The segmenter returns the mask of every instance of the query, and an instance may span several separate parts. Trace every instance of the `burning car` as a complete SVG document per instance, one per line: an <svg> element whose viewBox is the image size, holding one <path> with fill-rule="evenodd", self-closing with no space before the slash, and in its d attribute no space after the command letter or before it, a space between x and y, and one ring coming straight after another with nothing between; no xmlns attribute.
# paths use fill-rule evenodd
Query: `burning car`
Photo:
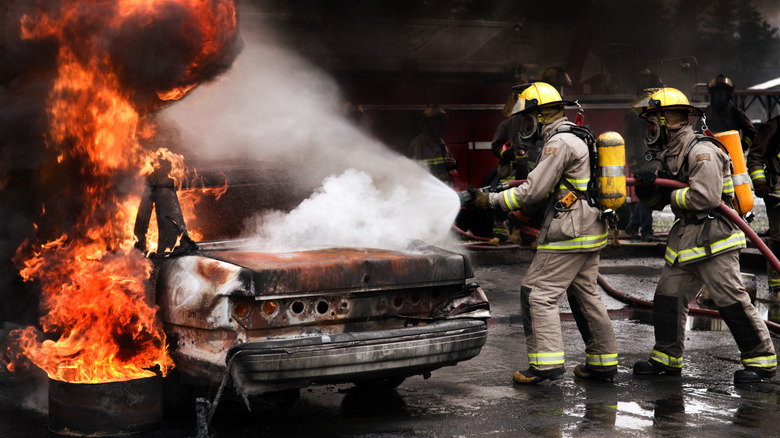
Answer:
<svg viewBox="0 0 780 438"><path fill-rule="evenodd" d="M168 341L170 355L185 384L224 384L230 377L241 394L256 395L298 389L311 384L352 382L358 385L398 386L407 376L422 375L427 378L433 370L475 357L486 341L489 304L481 287L466 280L473 276L467 257L417 241L404 251L343 247L272 253L258 251L246 240L230 240L193 242L187 235L177 203L159 199L175 199L175 190L162 184L156 190L157 216L177 225L180 241L172 251L150 254L155 264L154 289ZM147 198L138 211L150 211ZM166 240L161 226L160 240Z"/></svg>

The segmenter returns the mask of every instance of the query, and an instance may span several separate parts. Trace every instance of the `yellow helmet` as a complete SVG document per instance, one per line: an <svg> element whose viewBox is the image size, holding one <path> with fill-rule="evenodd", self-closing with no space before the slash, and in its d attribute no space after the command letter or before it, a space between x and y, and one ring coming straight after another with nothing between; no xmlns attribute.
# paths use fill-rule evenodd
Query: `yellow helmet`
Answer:
<svg viewBox="0 0 780 438"><path fill-rule="evenodd" d="M668 87L661 88L633 103L641 108L640 116L645 117L650 114L666 110L686 111L689 115L700 116L703 114L701 110L692 106L686 96L680 91L674 88Z"/></svg>
<svg viewBox="0 0 780 438"><path fill-rule="evenodd" d="M536 82L516 88L518 92L517 101L514 106L511 113L513 115L533 109L539 109L559 105L575 105L575 103L570 101L564 101L556 88L549 84L544 82Z"/></svg>

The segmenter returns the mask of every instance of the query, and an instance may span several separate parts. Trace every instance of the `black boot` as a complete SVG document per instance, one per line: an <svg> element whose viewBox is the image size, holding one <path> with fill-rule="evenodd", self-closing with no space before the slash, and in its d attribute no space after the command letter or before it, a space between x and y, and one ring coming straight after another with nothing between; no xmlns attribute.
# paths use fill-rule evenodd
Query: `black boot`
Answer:
<svg viewBox="0 0 780 438"><path fill-rule="evenodd" d="M612 382L617 373L616 369L605 371L595 370L587 365L576 365L573 371L576 376L581 378L606 382Z"/></svg>
<svg viewBox="0 0 780 438"><path fill-rule="evenodd" d="M662 375L679 376L681 373L681 369L676 369L667 367L653 359L646 361L642 361L634 363L633 372L636 375Z"/></svg>
<svg viewBox="0 0 780 438"><path fill-rule="evenodd" d="M734 374L734 384L740 384L757 383L763 380L773 378L776 373L776 369L768 370L756 367L745 367L745 369L737 370Z"/></svg>

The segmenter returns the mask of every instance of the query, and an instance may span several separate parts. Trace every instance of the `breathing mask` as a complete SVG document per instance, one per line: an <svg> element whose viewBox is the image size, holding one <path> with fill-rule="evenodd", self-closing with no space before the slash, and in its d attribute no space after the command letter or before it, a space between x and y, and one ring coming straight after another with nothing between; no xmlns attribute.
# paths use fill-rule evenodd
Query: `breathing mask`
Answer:
<svg viewBox="0 0 780 438"><path fill-rule="evenodd" d="M518 135L521 141L530 142L534 141L539 135L539 120L540 116L534 113L522 113L518 115Z"/></svg>
<svg viewBox="0 0 780 438"><path fill-rule="evenodd" d="M644 119L645 125L645 133L644 142L647 148L645 156L645 161L652 161L657 159L657 155L668 145L668 137L666 120L662 112L661 114L652 115Z"/></svg>
<svg viewBox="0 0 780 438"><path fill-rule="evenodd" d="M523 153L527 153L527 151L536 149L537 143L540 139L541 123L541 114L537 112L531 111L530 112L520 113L516 115L516 133L519 147Z"/></svg>

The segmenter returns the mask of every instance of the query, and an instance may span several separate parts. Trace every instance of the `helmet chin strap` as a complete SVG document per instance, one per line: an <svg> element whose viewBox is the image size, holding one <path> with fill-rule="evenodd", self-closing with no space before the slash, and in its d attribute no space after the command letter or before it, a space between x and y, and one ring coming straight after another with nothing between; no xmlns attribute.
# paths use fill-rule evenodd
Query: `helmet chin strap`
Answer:
<svg viewBox="0 0 780 438"><path fill-rule="evenodd" d="M541 138L541 134L542 128L545 122L545 117L543 116L541 111L540 110L537 114L536 134L536 138Z"/></svg>

